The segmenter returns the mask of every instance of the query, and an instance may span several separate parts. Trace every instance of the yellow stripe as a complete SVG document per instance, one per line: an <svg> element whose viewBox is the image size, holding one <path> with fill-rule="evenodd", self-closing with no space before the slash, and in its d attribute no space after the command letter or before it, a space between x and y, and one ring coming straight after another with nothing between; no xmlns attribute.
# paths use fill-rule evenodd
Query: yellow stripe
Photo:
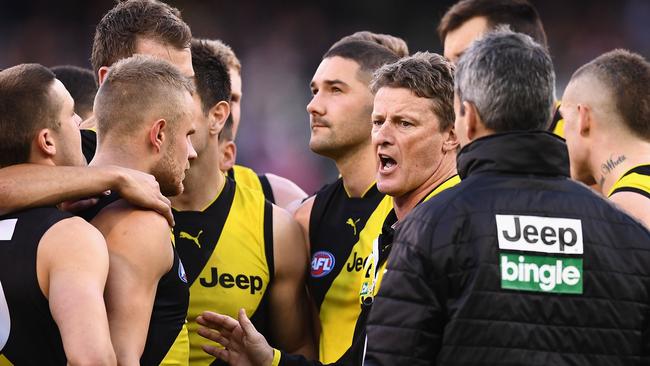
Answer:
<svg viewBox="0 0 650 366"><path fill-rule="evenodd" d="M625 173L617 180L609 191L606 197L610 197L616 189L627 187L632 188L636 188L644 191L650 193L650 176L634 173L626 174L629 172L641 166L648 165L647 163L638 165L630 169Z"/></svg>
<svg viewBox="0 0 650 366"><path fill-rule="evenodd" d="M185 323L184 324L176 339L165 357L162 361L160 365L171 366L189 366L189 342L188 329Z"/></svg>

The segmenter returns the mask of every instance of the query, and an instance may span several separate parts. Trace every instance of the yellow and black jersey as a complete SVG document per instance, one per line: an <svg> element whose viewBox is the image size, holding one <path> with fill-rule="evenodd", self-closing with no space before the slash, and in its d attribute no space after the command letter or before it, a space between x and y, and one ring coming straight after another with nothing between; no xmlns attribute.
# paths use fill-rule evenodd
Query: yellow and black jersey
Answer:
<svg viewBox="0 0 650 366"><path fill-rule="evenodd" d="M559 110L561 102L559 101L557 102L556 103L555 112L553 116L552 122L548 130L558 136L563 138L565 137L564 132L564 128L565 122Z"/></svg>
<svg viewBox="0 0 650 366"><path fill-rule="evenodd" d="M194 319L205 310L215 311L236 318L240 308L245 308L256 328L268 338L270 333L269 287L273 280L274 269L273 250L272 206L264 197L261 192L243 186L226 177L225 186L211 204L201 211L173 211L176 224L173 231L177 250L185 266L190 288L190 304L188 314L188 323L190 343L190 365L220 364L211 356L202 351L201 346L206 341L197 334L198 325Z"/></svg>
<svg viewBox="0 0 650 366"><path fill-rule="evenodd" d="M644 196L650 199L650 165L641 165L631 169L625 173L622 177L618 179L608 193L606 197L610 197L614 194L620 192L633 192Z"/></svg>
<svg viewBox="0 0 650 366"><path fill-rule="evenodd" d="M345 189L340 177L336 182L326 186L317 193L312 208L309 227L310 239L311 270L308 282L309 289L318 309L321 323L320 346L320 361L324 363L336 362L350 346L354 330L354 325L359 314L358 294L360 282L360 275L370 247L359 243L359 239L366 229L368 220L385 198L374 183L361 198L350 198ZM393 207L389 197L382 207Z"/></svg>
<svg viewBox="0 0 650 366"><path fill-rule="evenodd" d="M269 180L265 174L258 174L250 168L239 165L234 165L227 173L228 177L240 184L251 189L261 191L269 202L275 203L274 195Z"/></svg>

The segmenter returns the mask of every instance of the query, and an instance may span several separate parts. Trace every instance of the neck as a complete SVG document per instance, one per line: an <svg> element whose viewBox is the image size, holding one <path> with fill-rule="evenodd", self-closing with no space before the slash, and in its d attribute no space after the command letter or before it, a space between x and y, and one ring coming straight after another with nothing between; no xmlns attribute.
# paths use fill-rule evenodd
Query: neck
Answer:
<svg viewBox="0 0 650 366"><path fill-rule="evenodd" d="M439 166L429 178L422 184L415 189L402 195L394 197L393 202L395 212L398 220L402 220L404 218L428 195L437 187L453 176L457 174L456 167L455 153L446 153L443 157Z"/></svg>
<svg viewBox="0 0 650 366"><path fill-rule="evenodd" d="M120 147L113 148L104 143L104 148L100 148L88 166L104 166L113 165L140 171L147 173L151 173L152 167L151 161L144 158L135 159L132 157L137 156L141 157L149 155L145 152L127 151Z"/></svg>
<svg viewBox="0 0 650 366"><path fill-rule="evenodd" d="M199 211L204 209L221 191L225 183L225 176L219 169L219 156L218 146L209 146L206 150L201 152L191 163L190 168L183 182L184 190L182 194L171 198L172 205L175 209L183 211Z"/></svg>
<svg viewBox="0 0 650 366"><path fill-rule="evenodd" d="M358 147L343 156L339 158L335 159L336 166L343 180L343 183L347 193L352 197L362 197L363 195L376 179L376 172L377 168L376 159L372 145L368 143Z"/></svg>
<svg viewBox="0 0 650 366"><path fill-rule="evenodd" d="M600 144L597 153L594 154L590 162L590 170L600 189L603 195L607 195L616 182L628 171L636 166L650 163L650 142L638 140L630 141L626 139L626 143L608 144Z"/></svg>

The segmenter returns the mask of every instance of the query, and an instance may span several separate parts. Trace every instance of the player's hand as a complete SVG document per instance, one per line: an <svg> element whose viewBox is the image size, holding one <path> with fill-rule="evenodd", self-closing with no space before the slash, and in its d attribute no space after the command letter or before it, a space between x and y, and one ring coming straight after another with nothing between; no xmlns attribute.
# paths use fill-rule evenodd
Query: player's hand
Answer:
<svg viewBox="0 0 650 366"><path fill-rule="evenodd" d="M247 316L244 309L239 310L238 321L228 316L208 311L203 312L197 319L197 322L204 327L199 328L198 333L205 338L219 343L226 348L221 348L216 346L204 345L202 347L205 352L222 360L233 366L268 366L272 365L273 357L273 350L269 345L263 335L257 331Z"/></svg>
<svg viewBox="0 0 650 366"><path fill-rule="evenodd" d="M168 222L170 226L174 226L174 220L171 208L171 203L169 199L161 194L159 185L154 176L140 171L126 168L116 167L119 171L117 183L113 189L121 195L119 196L133 205L153 210L164 216Z"/></svg>

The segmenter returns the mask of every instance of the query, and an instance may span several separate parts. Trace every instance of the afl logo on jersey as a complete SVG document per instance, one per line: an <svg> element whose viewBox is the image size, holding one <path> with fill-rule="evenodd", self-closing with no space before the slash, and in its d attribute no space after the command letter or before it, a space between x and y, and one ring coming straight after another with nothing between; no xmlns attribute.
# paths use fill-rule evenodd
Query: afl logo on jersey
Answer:
<svg viewBox="0 0 650 366"><path fill-rule="evenodd" d="M185 270L183 266L182 261L181 262L179 258L179 262L178 273L179 277L184 283L188 283L187 276Z"/></svg>
<svg viewBox="0 0 650 366"><path fill-rule="evenodd" d="M313 255L311 263L311 276L316 278L325 276L331 272L334 268L335 263L335 259L334 255L329 252L325 251L318 251Z"/></svg>

